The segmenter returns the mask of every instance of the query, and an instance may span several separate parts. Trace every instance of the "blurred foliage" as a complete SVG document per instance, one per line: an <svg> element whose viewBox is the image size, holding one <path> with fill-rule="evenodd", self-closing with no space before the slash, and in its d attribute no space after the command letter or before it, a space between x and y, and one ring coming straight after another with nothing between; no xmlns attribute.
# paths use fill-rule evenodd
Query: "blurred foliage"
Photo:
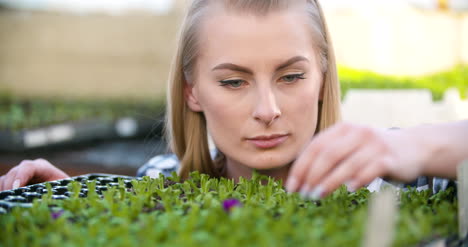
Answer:
<svg viewBox="0 0 468 247"><path fill-rule="evenodd" d="M161 101L153 102L107 101L84 101L57 99L27 99L16 97L7 93L0 93L0 130L16 130L28 128L33 128L57 123L81 121L95 119L113 120L119 117L126 116L155 118L157 114L162 112L165 104ZM362 89L427 89L431 91L434 100L441 100L445 91L449 88L458 88L462 98L467 98L468 88L468 66L459 65L449 71L418 77L408 77L383 75L368 71L358 70L345 67L339 67L339 76L341 83L341 94L343 98L349 89L355 88Z"/></svg>
<svg viewBox="0 0 468 247"><path fill-rule="evenodd" d="M163 111L163 103L159 102L140 102L118 101L85 101L57 99L26 99L13 96L10 94L4 93L0 95L0 130L17 130L40 127L58 123L94 120L112 121L120 117L155 118Z"/></svg>
<svg viewBox="0 0 468 247"><path fill-rule="evenodd" d="M341 85L341 94L343 98L349 89L357 88L360 89L428 89L432 92L433 100L441 100L445 91L449 88L457 88L459 91L462 98L466 98L468 89L468 65L460 65L452 69L452 70L425 76L417 77L389 76L367 71L353 69L345 67L340 67L338 68Z"/></svg>

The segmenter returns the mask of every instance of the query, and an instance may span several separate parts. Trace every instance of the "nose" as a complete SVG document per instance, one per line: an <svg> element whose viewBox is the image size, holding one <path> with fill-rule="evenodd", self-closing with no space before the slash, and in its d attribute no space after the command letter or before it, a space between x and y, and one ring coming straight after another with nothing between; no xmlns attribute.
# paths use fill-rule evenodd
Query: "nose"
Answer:
<svg viewBox="0 0 468 247"><path fill-rule="evenodd" d="M266 126L270 126L276 120L281 116L281 111L278 104L276 97L274 93L271 89L259 89L259 93L255 96L256 98L256 103L255 108L253 114L254 119L266 125Z"/></svg>

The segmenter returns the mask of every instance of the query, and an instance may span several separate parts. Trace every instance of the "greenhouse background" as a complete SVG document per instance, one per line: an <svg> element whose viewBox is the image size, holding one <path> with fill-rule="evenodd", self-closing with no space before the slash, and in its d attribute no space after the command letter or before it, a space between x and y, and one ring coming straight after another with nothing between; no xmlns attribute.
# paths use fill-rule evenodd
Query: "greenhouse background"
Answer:
<svg viewBox="0 0 468 247"><path fill-rule="evenodd" d="M168 71L174 49L176 32L189 0L0 0L0 173L4 173L24 159L46 158L72 175L90 172L102 172L135 175L136 169L153 156L166 151L166 144L161 137L163 109ZM322 3L335 47L342 90L344 120L385 128L403 127L468 118L468 1L462 0L373 0L323 0Z"/></svg>

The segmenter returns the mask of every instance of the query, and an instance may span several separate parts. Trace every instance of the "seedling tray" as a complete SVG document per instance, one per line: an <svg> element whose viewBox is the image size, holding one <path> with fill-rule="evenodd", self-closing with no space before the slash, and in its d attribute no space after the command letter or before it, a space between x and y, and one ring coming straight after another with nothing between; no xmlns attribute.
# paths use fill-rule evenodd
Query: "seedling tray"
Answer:
<svg viewBox="0 0 468 247"><path fill-rule="evenodd" d="M13 190L0 192L0 239L0 246L46 245L51 246L155 246L229 246L236 247L240 245L255 246L360 246L364 235L368 198L373 194L364 188L350 194L343 186L331 195L319 201L304 199L297 194L289 194L285 192L281 182L256 174L250 179L240 178L238 183L225 178L212 178L194 171L185 182L175 175L153 179L147 177L139 178L106 174L89 174L62 180L26 186ZM395 236L392 246L430 246L442 240L447 246L466 246L468 239L459 240L455 235L457 231L457 202L452 189L432 195L427 191L407 190L399 194L399 209Z"/></svg>
<svg viewBox="0 0 468 247"><path fill-rule="evenodd" d="M119 180L122 180L127 188L132 188L131 180L141 180L141 178L126 176L107 174L87 174L66 179L30 185L12 190L0 191L0 214L5 214L12 210L14 207L28 208L32 207L33 199L40 199L43 195L48 193L47 185L49 185L51 189L51 199L60 200L69 198L73 193L68 185L73 181L79 182L82 185L79 193L79 197L83 198L88 195L88 191L87 182L94 181L95 183L95 191L99 196L110 187L117 186L119 185Z"/></svg>

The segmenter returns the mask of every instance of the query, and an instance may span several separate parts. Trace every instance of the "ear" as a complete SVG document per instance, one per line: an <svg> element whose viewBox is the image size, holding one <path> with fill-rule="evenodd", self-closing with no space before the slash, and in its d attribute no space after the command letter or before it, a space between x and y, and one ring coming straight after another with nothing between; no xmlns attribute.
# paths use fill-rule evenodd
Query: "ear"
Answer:
<svg viewBox="0 0 468 247"><path fill-rule="evenodd" d="M199 104L197 91L195 87L194 86L189 84L190 83L185 83L184 88L184 94L185 100L188 106L192 111L197 112L202 112L202 109L200 104Z"/></svg>

